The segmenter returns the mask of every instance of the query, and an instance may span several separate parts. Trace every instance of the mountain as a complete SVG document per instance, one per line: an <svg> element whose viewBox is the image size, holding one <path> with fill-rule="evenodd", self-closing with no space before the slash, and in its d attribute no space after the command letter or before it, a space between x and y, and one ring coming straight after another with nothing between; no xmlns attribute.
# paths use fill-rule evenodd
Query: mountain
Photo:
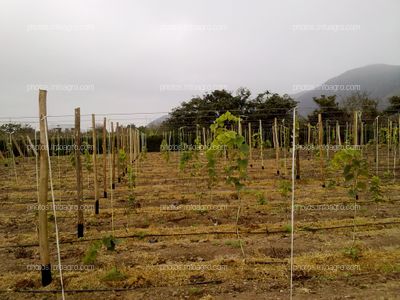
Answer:
<svg viewBox="0 0 400 300"><path fill-rule="evenodd" d="M381 64L375 64L353 69L352 69L336 77L330 79L320 86L312 89L303 91L291 96L297 101L299 101L299 113L305 116L316 108L316 106L312 98L324 95L328 96L335 94L337 95L337 100L339 103L345 98L355 92L367 92L370 98L378 100L378 107L381 109L387 106L387 98L394 95L400 95L400 66ZM300 89L306 89L308 88L299 86Z"/></svg>
<svg viewBox="0 0 400 300"><path fill-rule="evenodd" d="M146 127L151 128L157 128L165 121L169 118L169 114L165 115L164 115L152 121L147 125L146 126Z"/></svg>

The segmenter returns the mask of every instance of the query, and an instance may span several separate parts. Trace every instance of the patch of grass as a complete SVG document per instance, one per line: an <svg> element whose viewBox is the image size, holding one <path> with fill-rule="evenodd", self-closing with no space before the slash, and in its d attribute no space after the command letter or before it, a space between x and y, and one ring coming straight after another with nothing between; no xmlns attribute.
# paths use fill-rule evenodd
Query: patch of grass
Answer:
<svg viewBox="0 0 400 300"><path fill-rule="evenodd" d="M385 273L399 273L400 271L400 264L394 264L394 265L389 263L385 263L384 265L379 268Z"/></svg>
<svg viewBox="0 0 400 300"><path fill-rule="evenodd" d="M114 267L101 279L104 281L119 281L124 280L128 277L122 273L115 267Z"/></svg>
<svg viewBox="0 0 400 300"><path fill-rule="evenodd" d="M145 238L147 234L145 232L141 231L139 232L138 233L138 238L141 239L141 240Z"/></svg>
<svg viewBox="0 0 400 300"><path fill-rule="evenodd" d="M285 224L283 228L287 233L291 233L292 231L292 226L289 224L286 224L286 226Z"/></svg>
<svg viewBox="0 0 400 300"><path fill-rule="evenodd" d="M212 245L217 246L221 245L219 244L221 243L217 240L216 240L212 242Z"/></svg>
<svg viewBox="0 0 400 300"><path fill-rule="evenodd" d="M361 250L360 248L356 246L352 246L352 247L345 248L343 251L344 256L351 258L354 261L356 261L360 259L362 255L361 254Z"/></svg>
<svg viewBox="0 0 400 300"><path fill-rule="evenodd" d="M196 214L197 213L201 215L206 215L208 212L208 210L204 209L198 209L200 210L196 210Z"/></svg>
<svg viewBox="0 0 400 300"><path fill-rule="evenodd" d="M240 240L227 240L226 242L225 240L225 245L229 246L233 248L240 248L241 242Z"/></svg>
<svg viewBox="0 0 400 300"><path fill-rule="evenodd" d="M326 186L328 189L333 189L337 186L337 182L333 179L329 179Z"/></svg>
<svg viewBox="0 0 400 300"><path fill-rule="evenodd" d="M257 195L257 202L259 205L263 205L267 204L267 200L265 196L264 192L258 192Z"/></svg>
<svg viewBox="0 0 400 300"><path fill-rule="evenodd" d="M115 249L115 247L119 242L114 236L110 235L103 238L102 241L103 245L107 248L108 251L114 251Z"/></svg>
<svg viewBox="0 0 400 300"><path fill-rule="evenodd" d="M201 295L203 293L203 289L196 287L191 287L189 290L189 294L192 295Z"/></svg>
<svg viewBox="0 0 400 300"><path fill-rule="evenodd" d="M90 246L83 259L83 263L88 265L93 264L95 263L98 253L101 247L101 242L99 241L94 241Z"/></svg>

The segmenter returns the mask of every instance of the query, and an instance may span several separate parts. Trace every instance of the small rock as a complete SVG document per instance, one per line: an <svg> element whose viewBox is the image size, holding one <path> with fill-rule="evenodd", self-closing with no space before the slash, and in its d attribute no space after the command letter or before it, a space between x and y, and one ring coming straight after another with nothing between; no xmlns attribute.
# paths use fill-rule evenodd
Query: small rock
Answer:
<svg viewBox="0 0 400 300"><path fill-rule="evenodd" d="M151 243L157 243L158 241L158 239L154 237L150 238L148 242Z"/></svg>

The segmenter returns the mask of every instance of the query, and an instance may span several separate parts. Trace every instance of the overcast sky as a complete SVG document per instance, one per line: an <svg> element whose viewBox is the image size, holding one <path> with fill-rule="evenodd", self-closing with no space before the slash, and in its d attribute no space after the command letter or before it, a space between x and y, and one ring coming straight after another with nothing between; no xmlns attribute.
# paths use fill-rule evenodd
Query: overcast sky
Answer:
<svg viewBox="0 0 400 300"><path fill-rule="evenodd" d="M48 89L48 115L72 115L74 108L80 106L82 114L131 113L153 113L127 116L110 116L115 120L131 120L139 125L148 122L193 96L218 87L234 91L243 86L249 88L253 94L267 90L280 93L294 93L293 84L319 84L350 69L376 63L400 65L400 0L334 0L296 0L290 1L240 0L175 0L143 1L125 0L106 1L100 0L36 1L0 0L0 122L8 121L10 117L38 116L38 88ZM51 124L72 124L72 117L48 119Z"/></svg>

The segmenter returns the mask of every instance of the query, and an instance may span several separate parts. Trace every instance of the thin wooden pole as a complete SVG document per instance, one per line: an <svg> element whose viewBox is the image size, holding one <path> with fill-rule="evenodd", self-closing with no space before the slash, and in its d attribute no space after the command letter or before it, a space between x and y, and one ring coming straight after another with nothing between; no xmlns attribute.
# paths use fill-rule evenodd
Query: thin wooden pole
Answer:
<svg viewBox="0 0 400 300"><path fill-rule="evenodd" d="M97 135L95 123L95 116L96 115L92 114L92 135L93 155L93 162L94 182L94 189L95 209L95 214L99 214L99 189L98 184L97 163Z"/></svg>
<svg viewBox="0 0 400 300"><path fill-rule="evenodd" d="M379 116L377 116L376 119L375 137L376 150L375 153L376 172L376 176L378 176L379 172Z"/></svg>
<svg viewBox="0 0 400 300"><path fill-rule="evenodd" d="M80 109L79 107L75 109L75 157L76 177L76 181L77 197L76 202L78 210L77 223L77 234L78 238L83 237L84 233L84 217L82 208L83 200L83 195L82 174L81 151L81 142L80 119Z"/></svg>
<svg viewBox="0 0 400 300"><path fill-rule="evenodd" d="M298 149L296 149L296 179L300 179L301 175L300 177L300 150Z"/></svg>
<svg viewBox="0 0 400 300"><path fill-rule="evenodd" d="M48 236L47 215L48 185L49 174L48 173L48 153L47 149L48 145L46 142L46 128L47 106L46 104L47 90L39 90L39 111L40 133L40 162L39 185L39 208L38 212L39 218L39 245L41 265L41 272L42 286L48 286L52 281L51 266L50 261Z"/></svg>
<svg viewBox="0 0 400 300"><path fill-rule="evenodd" d="M116 158L116 174L118 179L118 183L120 183L121 182L120 171L119 151L120 147L120 127L118 122L116 122Z"/></svg>
<svg viewBox="0 0 400 300"><path fill-rule="evenodd" d="M353 145L358 145L358 112L356 111L354 111L353 116Z"/></svg>
<svg viewBox="0 0 400 300"><path fill-rule="evenodd" d="M115 157L116 159L115 150L115 141L114 126L112 121L111 123L111 147L112 165L111 163L112 171L111 169L112 175L112 190L116 189L115 188Z"/></svg>
<svg viewBox="0 0 400 300"><path fill-rule="evenodd" d="M129 165L131 169L134 160L133 157L134 157L133 154L133 137L132 128L130 125L129 130Z"/></svg>
<svg viewBox="0 0 400 300"><path fill-rule="evenodd" d="M340 130L340 126L338 121L336 121L336 144L338 145L342 145L341 140Z"/></svg>
<svg viewBox="0 0 400 300"><path fill-rule="evenodd" d="M107 139L106 132L107 134L106 123L106 119L104 116L103 125L103 129L102 136L103 140L102 140L103 160L103 197L106 198L107 198L108 194L107 196Z"/></svg>
<svg viewBox="0 0 400 300"><path fill-rule="evenodd" d="M274 118L274 133L275 139L274 137L274 142L276 161L277 175L281 174L280 173L279 158L279 144L278 131L277 118Z"/></svg>
<svg viewBox="0 0 400 300"><path fill-rule="evenodd" d="M322 183L322 187L325 187L324 173L323 166L324 168L323 158L324 156L322 147L323 145L323 130L322 115L320 114L318 114L318 138L319 148L320 164L320 168Z"/></svg>
<svg viewBox="0 0 400 300"><path fill-rule="evenodd" d="M249 148L249 155L250 167L252 167L253 166L252 161L253 161L252 154L252 133L251 124L249 121L248 126L248 132Z"/></svg>
<svg viewBox="0 0 400 300"><path fill-rule="evenodd" d="M260 152L262 168L262 169L266 168L264 166L263 147L263 137L262 126L262 122L260 118L259 123L259 132L260 148Z"/></svg>

